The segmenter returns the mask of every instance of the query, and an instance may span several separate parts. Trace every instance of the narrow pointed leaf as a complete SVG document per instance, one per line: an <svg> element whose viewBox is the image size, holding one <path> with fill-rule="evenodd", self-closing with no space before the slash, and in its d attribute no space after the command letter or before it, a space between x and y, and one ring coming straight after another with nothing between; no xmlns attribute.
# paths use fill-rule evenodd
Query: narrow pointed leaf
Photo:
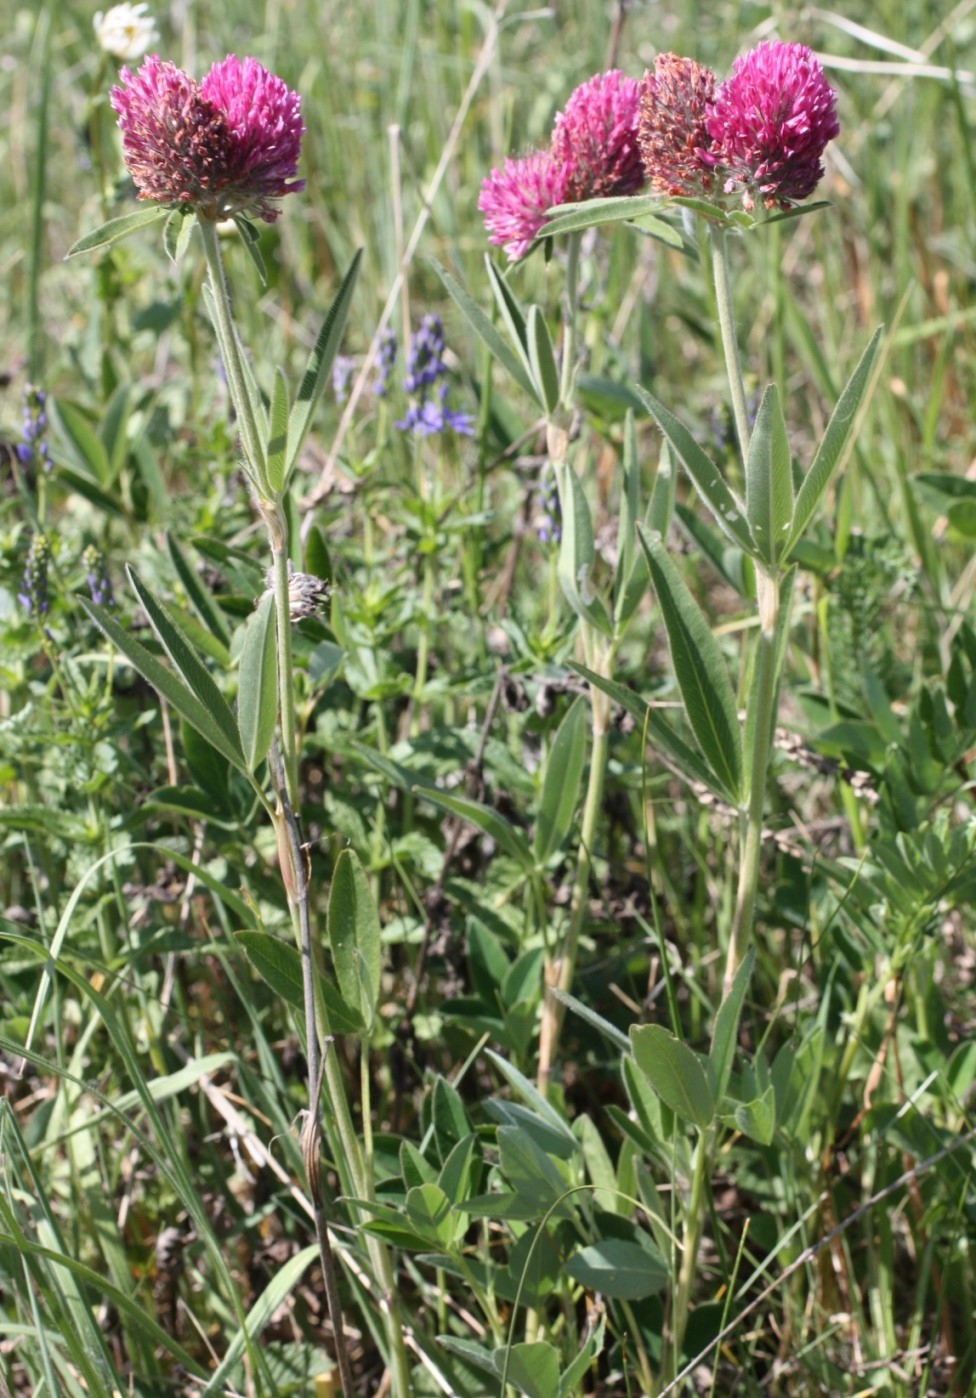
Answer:
<svg viewBox="0 0 976 1398"><path fill-rule="evenodd" d="M263 596L257 608L248 619L240 657L237 713L239 734L246 764L253 773L267 754L273 738L278 708L276 633L274 598L269 592Z"/></svg>
<svg viewBox="0 0 976 1398"><path fill-rule="evenodd" d="M746 518L744 505L726 484L717 465L713 462L695 440L688 428L647 391L635 383L632 387L656 422L695 484L706 505L727 537L751 556L756 557L756 547Z"/></svg>
<svg viewBox="0 0 976 1398"><path fill-rule="evenodd" d="M557 410L560 399L560 380L552 341L546 319L537 305L530 307L527 328L528 349L533 380L545 411L550 416Z"/></svg>
<svg viewBox="0 0 976 1398"><path fill-rule="evenodd" d="M557 236L613 222L640 219L655 224L661 223L672 241L676 235L676 228L653 216L661 212L664 202L660 195L638 195L589 200L580 203L552 206L539 236ZM682 245L679 233L677 245Z"/></svg>
<svg viewBox="0 0 976 1398"><path fill-rule="evenodd" d="M568 833L575 814L586 751L586 707L580 700L576 700L563 718L549 751L533 845L537 859L543 865L559 847Z"/></svg>
<svg viewBox="0 0 976 1398"><path fill-rule="evenodd" d="M235 730L231 742L206 708L188 687L126 631L107 610L79 596L78 602L109 639L133 666L176 711L234 765L243 771L246 767Z"/></svg>
<svg viewBox="0 0 976 1398"><path fill-rule="evenodd" d="M657 535L649 535L639 526L639 536L646 552L654 586L662 608L675 675L687 717L706 761L724 788L734 795L736 803L742 798L742 762L741 739L734 693L724 657L703 615Z"/></svg>
<svg viewBox="0 0 976 1398"><path fill-rule="evenodd" d="M769 385L764 393L750 440L746 464L746 514L759 558L772 567L785 551L788 542L793 516L793 481L787 428L775 385Z"/></svg>
<svg viewBox="0 0 976 1398"><path fill-rule="evenodd" d="M241 946L255 970L281 1000L300 1013L304 1007L304 996L301 955L296 946L265 932L247 929L234 933L235 939ZM357 1009L346 1004L335 988L319 976L317 983L326 1007L329 1030L333 1032L359 1034L363 1029L363 1022Z"/></svg>
<svg viewBox="0 0 976 1398"><path fill-rule="evenodd" d="M371 1024L375 1016L379 997L381 962L381 936L379 920L364 869L354 851L347 849L341 853L335 867L328 907L328 935L340 991L345 1002L358 1007L366 1024Z"/></svg>
<svg viewBox="0 0 976 1398"><path fill-rule="evenodd" d="M773 649L772 663L777 681L777 695L773 701L773 713L777 712L779 679L782 675L786 646L789 635L792 609L792 598L797 569L795 565L789 568L780 581L779 613L777 618L776 633L772 641ZM744 766L748 771L752 768L756 721L760 706L757 701L760 678L760 667L758 662L754 667L750 699L747 705L743 737ZM765 638L760 638L760 644L767 644Z"/></svg>
<svg viewBox="0 0 976 1398"><path fill-rule="evenodd" d="M562 519L562 530L557 572L562 590L573 610L607 636L611 634L611 625L602 601L592 590L591 575L595 554L589 507L583 488L573 468L566 463L556 463L555 467Z"/></svg>
<svg viewBox="0 0 976 1398"><path fill-rule="evenodd" d="M170 658L223 737L223 746L213 744L226 754L233 753L231 760L240 767L243 759L237 728L230 706L211 675L176 622L130 567L127 572L131 584L146 612L153 629ZM213 742L209 734L203 733L207 740Z"/></svg>
<svg viewBox="0 0 976 1398"><path fill-rule="evenodd" d="M727 1088L736 1046L739 1021L744 999L755 964L756 954L754 948L750 948L738 969L728 992L725 996L716 1016L709 1056L713 1080L713 1088L716 1101L721 1102Z"/></svg>
<svg viewBox="0 0 976 1398"><path fill-rule="evenodd" d="M801 537L824 493L831 477L840 460L871 377L872 368L882 333L880 327L874 334L844 389L831 417L813 461L798 491L788 544L784 554L785 558Z"/></svg>
<svg viewBox="0 0 976 1398"><path fill-rule="evenodd" d="M240 235L242 243L249 257L257 272L261 287L267 287L267 271L260 245L260 233L256 226L242 215L236 214L233 219Z"/></svg>
<svg viewBox="0 0 976 1398"><path fill-rule="evenodd" d="M228 1380L254 1341L259 1338L274 1316L292 1296L304 1274L319 1256L319 1249L313 1244L304 1248L271 1273L271 1279L248 1313L244 1325L234 1329L226 1351L204 1387L199 1389L200 1398L213 1398L228 1391Z"/></svg>
<svg viewBox="0 0 976 1398"><path fill-rule="evenodd" d="M662 1291L667 1284L669 1272L666 1261L649 1240L646 1245L627 1239L609 1237L579 1249L566 1261L565 1272L586 1287L607 1297L624 1300L639 1300Z"/></svg>
<svg viewBox="0 0 976 1398"><path fill-rule="evenodd" d="M86 234L74 244L65 255L66 259L100 248L112 245L139 229L160 221L167 217L170 211L166 207L155 206L148 208L144 208L108 222Z"/></svg>
<svg viewBox="0 0 976 1398"><path fill-rule="evenodd" d="M469 798L457 796L418 783L409 783L407 789L466 821L494 839L499 848L528 870L534 869L535 861L526 839L519 830L495 810Z"/></svg>
<svg viewBox="0 0 976 1398"><path fill-rule="evenodd" d="M270 416L270 433L266 451L266 470L268 483L273 493L277 495L283 490L285 483L285 472L288 437L289 402L287 381L283 372L279 367L276 373Z"/></svg>
<svg viewBox="0 0 976 1398"><path fill-rule="evenodd" d="M488 276L499 312L508 332L509 342L517 355L530 382L535 383L528 348L526 317L513 292L491 259L486 255L485 260ZM542 401L538 388L534 388L533 396L541 405Z"/></svg>
<svg viewBox="0 0 976 1398"><path fill-rule="evenodd" d="M673 729L654 706L625 686L601 676L579 663L570 661L569 667L611 698L635 718L647 733L649 741L670 759L671 763L689 783L700 784L725 800L735 803L737 794L721 783L699 756Z"/></svg>
<svg viewBox="0 0 976 1398"><path fill-rule="evenodd" d="M432 259L428 260L439 277L448 293L471 327L482 341L494 358L532 399L539 403L539 397L533 381L520 356L516 355L490 319L462 285L445 269Z"/></svg>
<svg viewBox="0 0 976 1398"><path fill-rule="evenodd" d="M296 460L310 426L312 417L324 391L335 355L338 349L358 275L362 254L361 248L356 253L326 316L311 355L289 418L286 458L286 481Z"/></svg>
<svg viewBox="0 0 976 1398"><path fill-rule="evenodd" d="M225 654L222 663L228 666L230 659L227 649L230 644L230 631L224 615L213 596L201 582L198 573L187 558L182 547L172 533L167 531L166 537L167 549L181 583L196 613L219 642Z"/></svg>
<svg viewBox="0 0 976 1398"><path fill-rule="evenodd" d="M637 443L635 419L632 409L627 411L624 427L623 484L618 531L618 559L614 581L614 625L619 632L633 614L646 590L648 578L646 562L636 540L636 524L640 517L640 463Z"/></svg>
<svg viewBox="0 0 976 1398"><path fill-rule="evenodd" d="M195 223L195 214L184 208L172 210L164 225L163 236L164 249L172 262L178 263L186 253Z"/></svg>
<svg viewBox="0 0 976 1398"><path fill-rule="evenodd" d="M715 1112L715 1101L703 1066L695 1053L660 1024L631 1027L630 1037L637 1064L662 1102L683 1119L703 1129L711 1123Z"/></svg>

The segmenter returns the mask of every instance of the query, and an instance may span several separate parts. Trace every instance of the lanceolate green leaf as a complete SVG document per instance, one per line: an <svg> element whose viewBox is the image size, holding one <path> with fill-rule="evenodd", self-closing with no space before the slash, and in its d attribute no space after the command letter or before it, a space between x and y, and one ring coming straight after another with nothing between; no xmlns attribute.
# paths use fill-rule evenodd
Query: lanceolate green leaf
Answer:
<svg viewBox="0 0 976 1398"><path fill-rule="evenodd" d="M570 662L569 667L611 698L636 719L646 731L649 741L665 754L680 774L689 782L701 784L726 800L735 801L735 793L727 789L716 777L697 754L671 727L653 705L620 683L602 677L580 663Z"/></svg>
<svg viewBox="0 0 976 1398"><path fill-rule="evenodd" d="M662 608L675 675L687 717L700 746L702 754L722 786L738 805L742 791L742 761L741 738L734 694L725 660L705 619L658 536L649 534L639 527L639 536L646 552L654 586Z"/></svg>
<svg viewBox="0 0 976 1398"><path fill-rule="evenodd" d="M174 620L130 567L127 570L130 582L146 612L152 627L171 660L224 737L224 747L214 744L227 755L226 748L230 748L235 755L230 759L240 766L243 755L233 714L227 701L188 640ZM209 741L214 742L209 734L205 734Z"/></svg>
<svg viewBox="0 0 976 1398"><path fill-rule="evenodd" d="M683 245L681 234L673 225L654 217L662 208L662 197L657 195L637 195L591 200L572 205L555 206L539 236L557 236L612 222L641 219L643 227L659 228L668 243L679 247Z"/></svg>
<svg viewBox="0 0 976 1398"><path fill-rule="evenodd" d="M538 393L520 356L516 355L490 319L462 285L445 269L432 259L428 259L441 280L445 288L474 331L478 335L493 357L531 398L539 403Z"/></svg>
<svg viewBox="0 0 976 1398"><path fill-rule="evenodd" d="M266 470L268 483L272 491L277 494L283 490L285 482L285 469L288 435L289 402L287 381L283 371L279 368L276 373L270 416L270 434L266 452Z"/></svg>
<svg viewBox="0 0 976 1398"><path fill-rule="evenodd" d="M128 236L139 229L160 221L167 217L170 211L165 207L154 205L110 221L102 225L79 239L68 251L65 258L69 258L110 245Z"/></svg>
<svg viewBox="0 0 976 1398"><path fill-rule="evenodd" d="M559 406L560 394L559 374L552 341L546 320L538 306L533 305L529 311L527 330L528 351L534 381L546 412L551 416Z"/></svg>
<svg viewBox="0 0 976 1398"><path fill-rule="evenodd" d="M607 636L611 635L611 625L602 601L592 590L591 575L595 554L589 508L585 493L574 469L568 463L557 463L555 467L562 519L562 531L557 571L563 593L573 610Z"/></svg>
<svg viewBox="0 0 976 1398"><path fill-rule="evenodd" d="M501 815L491 808L471 799L452 795L434 788L411 782L407 789L461 818L491 837L501 850L513 858L527 870L534 869L535 862L525 837Z"/></svg>
<svg viewBox="0 0 976 1398"><path fill-rule="evenodd" d="M508 332L509 340L530 382L535 383L528 348L526 317L514 294L503 276L498 270L490 257L486 255L485 260L488 276L499 312ZM541 406L542 400L538 389L533 389L533 395Z"/></svg>
<svg viewBox="0 0 976 1398"><path fill-rule="evenodd" d="M786 549L793 517L793 486L789 444L786 424L775 385L770 385L764 393L750 440L746 464L746 513L759 558L772 567Z"/></svg>
<svg viewBox="0 0 976 1398"><path fill-rule="evenodd" d="M273 594L266 593L246 624L245 637L240 657L237 714L240 738L246 765L253 772L267 755L274 734L278 705L276 630Z"/></svg>
<svg viewBox="0 0 976 1398"><path fill-rule="evenodd" d="M844 450L856 416L871 377L871 371L882 333L880 327L873 336L843 391L829 422L813 461L798 491L788 543L783 556L787 556L801 536L821 499Z"/></svg>
<svg viewBox="0 0 976 1398"><path fill-rule="evenodd" d="M235 933L235 937L242 947L254 968L278 996L295 1010L301 1012L303 1008L303 984L300 952L294 945L262 931L243 930ZM328 1020L328 1028L331 1032L360 1034L364 1027L363 1020L354 1006L347 1005L332 984L318 976L317 987L324 1003Z"/></svg>
<svg viewBox="0 0 976 1398"><path fill-rule="evenodd" d="M218 724L209 711L185 684L118 624L106 609L79 596L78 602L114 645L173 708L220 752L242 771L247 770L231 714L232 737L228 736L222 725Z"/></svg>
<svg viewBox="0 0 976 1398"><path fill-rule="evenodd" d="M324 391L332 364L340 342L358 274L362 253L361 248L356 254L326 316L303 377L289 418L285 477L286 481L296 460L310 426L312 417Z"/></svg>
<svg viewBox="0 0 976 1398"><path fill-rule="evenodd" d="M200 1398L213 1398L227 1391L226 1382L233 1370L241 1361L249 1344L260 1336L276 1312L286 1302L306 1271L319 1256L318 1247L313 1243L292 1257L278 1270L272 1273L271 1279L248 1313L244 1326L236 1331L217 1369L212 1373L206 1386L200 1390Z"/></svg>
<svg viewBox="0 0 976 1398"><path fill-rule="evenodd" d="M638 545L636 535L636 524L640 516L640 464L633 410L628 410L624 425L623 484L618 531L618 559L614 581L614 624L619 632L627 623L646 591L647 581L647 568L643 552ZM662 462L669 462L666 445L662 449Z"/></svg>
<svg viewBox="0 0 976 1398"><path fill-rule="evenodd" d="M744 505L734 494L724 480L718 467L697 443L688 428L647 391L635 384L633 389L655 420L677 456L682 462L719 526L728 537L752 556L756 557L756 547L746 518Z"/></svg>
<svg viewBox="0 0 976 1398"><path fill-rule="evenodd" d="M679 1116L701 1128L707 1127L714 1117L715 1101L703 1066L695 1053L661 1025L631 1026L630 1036L636 1062L660 1099Z"/></svg>
<svg viewBox="0 0 976 1398"><path fill-rule="evenodd" d="M195 611L219 642L225 657L223 664L229 664L230 658L227 649L230 643L230 631L224 615L213 596L201 582L196 569L190 564L182 547L171 532L167 531L166 538L168 552L185 591Z"/></svg>
<svg viewBox="0 0 976 1398"><path fill-rule="evenodd" d="M586 707L578 699L572 705L562 721L549 751L534 839L534 849L540 863L544 863L559 847L569 831L575 813L586 750Z"/></svg>
<svg viewBox="0 0 976 1398"><path fill-rule="evenodd" d="M328 909L328 935L340 990L345 1003L359 1007L365 1023L371 1024L376 1013L380 989L381 955L381 935L379 921L366 874L358 857L352 850L346 849L340 855L334 870Z"/></svg>
<svg viewBox="0 0 976 1398"><path fill-rule="evenodd" d="M196 219L192 211L187 208L179 208L171 210L164 226L163 235L164 248L171 261L178 263L186 253Z"/></svg>
<svg viewBox="0 0 976 1398"><path fill-rule="evenodd" d="M727 1087L736 1046L738 1026L744 999L754 967L756 956L755 949L751 947L739 967L729 990L725 996L716 1016L709 1056L715 1098L720 1104Z"/></svg>

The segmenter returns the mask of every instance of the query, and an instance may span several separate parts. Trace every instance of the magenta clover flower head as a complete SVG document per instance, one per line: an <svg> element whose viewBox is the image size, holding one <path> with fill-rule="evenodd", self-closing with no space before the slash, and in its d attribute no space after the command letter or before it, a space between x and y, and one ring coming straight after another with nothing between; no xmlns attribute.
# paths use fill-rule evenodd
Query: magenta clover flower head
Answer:
<svg viewBox="0 0 976 1398"><path fill-rule="evenodd" d="M503 247L512 263L526 255L543 225L548 208L564 201L565 191L564 169L556 163L549 151L536 150L517 158L507 158L502 169L494 168L482 183L478 206L483 215L490 243Z"/></svg>
<svg viewBox="0 0 976 1398"><path fill-rule="evenodd" d="M305 180L295 179L303 128L299 96L251 57L240 61L234 54L215 64L199 84L179 68L152 55L145 60L135 75L126 67L120 73L122 85L112 88L110 103L118 115L126 164L141 198L194 209L201 217L217 221L242 212L273 223L280 213L272 201L304 188Z"/></svg>
<svg viewBox="0 0 976 1398"><path fill-rule="evenodd" d="M564 183L563 199L567 202L633 194L644 185L645 176L637 135L639 84L616 69L595 76L576 88L555 121L551 148L553 160L561 170Z"/></svg>
<svg viewBox="0 0 976 1398"><path fill-rule="evenodd" d="M835 95L812 51L804 45L767 41L735 61L731 77L719 87L705 123L717 161L725 178L724 189L727 194L741 189L743 206L750 211L758 199L768 208L787 208L812 193L824 173L821 157L828 142L839 134Z"/></svg>

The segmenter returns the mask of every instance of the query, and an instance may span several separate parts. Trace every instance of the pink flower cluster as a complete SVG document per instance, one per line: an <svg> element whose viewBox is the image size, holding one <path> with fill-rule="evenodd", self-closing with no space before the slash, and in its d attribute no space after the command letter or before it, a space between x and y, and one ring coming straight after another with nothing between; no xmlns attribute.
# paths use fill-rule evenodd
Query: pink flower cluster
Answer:
<svg viewBox="0 0 976 1398"><path fill-rule="evenodd" d="M304 128L298 95L251 57L240 60L232 54L212 67L199 84L174 64L149 56L134 75L126 68L121 69L121 86L113 87L109 101L118 115L125 161L141 198L193 208L202 217L216 221L243 212L273 223L279 214L272 201L304 188L305 181L295 178Z"/></svg>
<svg viewBox="0 0 976 1398"><path fill-rule="evenodd" d="M727 81L719 85L713 72L691 59L670 53L661 55L639 83L614 70L592 78L574 91L556 122L549 148L508 160L484 180L479 200L490 242L503 246L512 262L525 255L544 226L546 210L554 204L635 193L648 181L657 193L719 201L723 194L740 196L743 207L787 208L812 193L824 172L821 156L828 142L839 134L835 97L814 54L803 45L767 41L737 60Z"/></svg>
<svg viewBox="0 0 976 1398"><path fill-rule="evenodd" d="M490 243L503 246L511 262L525 256L543 225L547 209L559 203L636 193L646 181L637 140L638 84L615 69L588 80L574 91L562 112L556 118L550 147L515 158L508 158L501 169L494 169L483 182L478 205L484 217Z"/></svg>

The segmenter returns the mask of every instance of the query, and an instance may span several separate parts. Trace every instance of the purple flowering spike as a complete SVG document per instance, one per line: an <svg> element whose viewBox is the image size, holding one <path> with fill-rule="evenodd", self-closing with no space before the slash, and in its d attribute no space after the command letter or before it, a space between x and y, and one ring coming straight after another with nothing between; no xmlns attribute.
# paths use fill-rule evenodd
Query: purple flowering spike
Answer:
<svg viewBox="0 0 976 1398"><path fill-rule="evenodd" d="M638 101L638 82L615 69L595 76L575 89L562 112L556 118L552 141L552 157L565 179L564 201L569 202L637 193L646 181L637 137Z"/></svg>
<svg viewBox="0 0 976 1398"><path fill-rule="evenodd" d="M374 393L381 398L385 398L388 392L389 380L396 362L397 348L395 333L390 328L384 328L380 333L377 347L375 364L376 369L373 387Z"/></svg>
<svg viewBox="0 0 976 1398"><path fill-rule="evenodd" d="M450 430L460 435L473 435L473 421L468 414L447 408L447 366L444 360L445 340L442 322L437 314L427 314L423 319L420 329L411 336L406 376L402 385L412 399L405 417L394 424L399 430L408 431L420 436L427 436Z"/></svg>
<svg viewBox="0 0 976 1398"><path fill-rule="evenodd" d="M804 45L767 41L735 61L732 76L720 86L705 122L725 177L725 193L741 190L744 208L751 211L758 199L768 208L785 208L810 195L825 172L821 159L826 144L839 134L835 95L812 51Z"/></svg>
<svg viewBox="0 0 976 1398"><path fill-rule="evenodd" d="M232 55L214 66L199 85L175 65L153 55L146 59L134 76L127 67L121 70L121 86L113 87L109 101L118 115L126 163L141 198L190 207L202 217L217 221L244 212L273 223L279 214L271 201L302 189L305 181L294 179L303 131L299 96L252 58L241 61Z"/></svg>
<svg viewBox="0 0 976 1398"><path fill-rule="evenodd" d="M507 159L501 169L494 168L483 182L477 206L483 215L490 242L503 247L510 261L514 262L525 256L543 226L548 208L565 200L565 170L553 160L549 151L534 151L524 156Z"/></svg>
<svg viewBox="0 0 976 1398"><path fill-rule="evenodd" d="M51 553L47 538L41 534L35 534L32 539L28 551L21 588L18 594L18 600L26 611L36 616L47 614L50 608L48 575Z"/></svg>

